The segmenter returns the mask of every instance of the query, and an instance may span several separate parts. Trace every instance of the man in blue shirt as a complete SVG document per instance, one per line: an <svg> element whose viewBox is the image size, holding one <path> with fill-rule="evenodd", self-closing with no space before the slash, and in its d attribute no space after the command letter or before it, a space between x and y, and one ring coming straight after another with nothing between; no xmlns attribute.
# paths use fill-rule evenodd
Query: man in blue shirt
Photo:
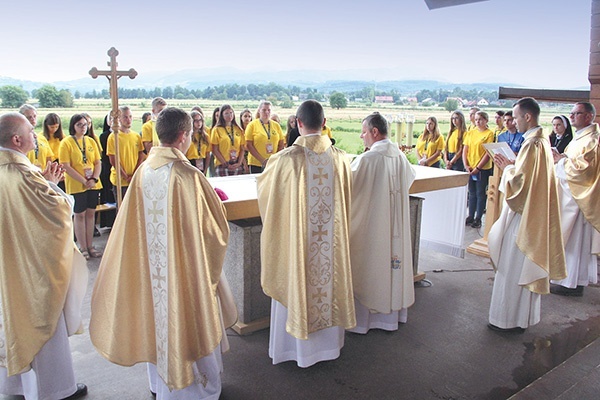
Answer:
<svg viewBox="0 0 600 400"><path fill-rule="evenodd" d="M517 132L517 128L513 118L512 111L507 111L504 115L504 124L507 130L499 135L497 138L497 142L506 142L516 155L518 153L524 140L523 137L523 133Z"/></svg>

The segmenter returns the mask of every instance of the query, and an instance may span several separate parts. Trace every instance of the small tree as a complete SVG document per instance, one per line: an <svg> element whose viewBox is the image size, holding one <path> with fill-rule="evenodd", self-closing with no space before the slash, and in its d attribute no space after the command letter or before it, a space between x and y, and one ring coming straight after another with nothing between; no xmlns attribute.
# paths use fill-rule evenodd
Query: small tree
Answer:
<svg viewBox="0 0 600 400"><path fill-rule="evenodd" d="M348 107L347 106L347 100L344 94L339 92L336 92L332 93L329 100L330 100L330 106L337 109L344 108Z"/></svg>
<svg viewBox="0 0 600 400"><path fill-rule="evenodd" d="M2 108L15 108L19 107L27 101L29 97L28 93L20 87L11 85L7 85L0 88L0 98L2 101Z"/></svg>
<svg viewBox="0 0 600 400"><path fill-rule="evenodd" d="M452 112L458 109L458 104L459 106L458 100L454 99L447 99L445 103L444 102L444 107L448 112Z"/></svg>
<svg viewBox="0 0 600 400"><path fill-rule="evenodd" d="M63 89L59 91L60 101L60 105L61 107L70 108L74 106L73 96L70 91L66 89Z"/></svg>
<svg viewBox="0 0 600 400"><path fill-rule="evenodd" d="M58 90L54 86L48 85L43 85L37 92L37 97L39 101L40 107L45 108L52 108L61 107L62 102L61 101L61 96Z"/></svg>
<svg viewBox="0 0 600 400"><path fill-rule="evenodd" d="M283 108L289 109L294 107L294 103L292 99L288 96L284 96L280 106Z"/></svg>

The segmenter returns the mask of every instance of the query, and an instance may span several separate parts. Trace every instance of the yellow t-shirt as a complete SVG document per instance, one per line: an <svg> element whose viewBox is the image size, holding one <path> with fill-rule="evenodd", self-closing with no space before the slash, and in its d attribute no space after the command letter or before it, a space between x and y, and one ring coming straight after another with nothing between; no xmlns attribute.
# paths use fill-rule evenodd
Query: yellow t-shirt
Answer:
<svg viewBox="0 0 600 400"><path fill-rule="evenodd" d="M95 163L100 161L101 157L97 144L92 138L85 136L79 141L74 136L70 136L63 139L60 144L59 151L59 159L61 163L67 163L82 176L85 177L85 168L89 168L93 171ZM84 185L68 174L65 174L65 187L68 194L82 193L87 190ZM99 180L93 189L101 189L102 186ZM85 164L83 161L83 154L84 150L87 160Z"/></svg>
<svg viewBox="0 0 600 400"><path fill-rule="evenodd" d="M255 119L248 124L245 131L245 137L246 141L252 141L254 146L262 158L268 159L271 155L277 153L279 142L284 140L284 136L280 126L276 121L269 121L268 124L262 124L261 119ZM261 162L250 153L248 156L248 161L249 165L258 166L262 166Z"/></svg>
<svg viewBox="0 0 600 400"><path fill-rule="evenodd" d="M456 153L459 149L461 144L459 144L459 132L456 128L452 133L447 141L448 152L452 153ZM466 132L464 132L463 135L462 139L464 143L464 141L466 137Z"/></svg>
<svg viewBox="0 0 600 400"><path fill-rule="evenodd" d="M28 152L27 157L31 163L37 166L42 169L42 170L46 168L47 160L52 161L56 158L52 149L49 143L42 133L36 133L38 145L37 153L35 149Z"/></svg>
<svg viewBox="0 0 600 400"><path fill-rule="evenodd" d="M324 126L322 129L322 135L326 135L331 139L332 139L332 135L331 130L328 126Z"/></svg>
<svg viewBox="0 0 600 400"><path fill-rule="evenodd" d="M133 131L126 133L119 131L119 160L125 171L130 176L133 174L138 163L139 156L139 152L143 151L142 139L138 133ZM112 132L107 139L107 156L116 155L114 134ZM116 185L116 171L115 167L111 167L110 180L113 185ZM121 180L121 186L128 186L129 182Z"/></svg>
<svg viewBox="0 0 600 400"><path fill-rule="evenodd" d="M232 144L232 140L230 136L231 132L231 127L228 133L225 127L220 127L216 126L212 129L211 136L211 145L218 145L218 148L225 160L229 160L233 157L238 157L241 153L241 146L245 145L246 141L243 133L241 129L237 127L234 127L233 146ZM221 165L220 160L215 156L215 165Z"/></svg>
<svg viewBox="0 0 600 400"><path fill-rule="evenodd" d="M143 124L142 128L142 132L141 139L142 137L142 142L150 142L154 145L152 146L157 146L159 145L159 141L158 136L156 132L155 126L155 122L154 120L150 120Z"/></svg>
<svg viewBox="0 0 600 400"><path fill-rule="evenodd" d="M435 152L439 150L440 154L433 160L428 163L428 167L432 165L441 159L445 146L444 137L441 135L434 141L427 141L423 140L423 133L417 140L416 148L419 155L423 155L424 154L426 158L430 158Z"/></svg>
<svg viewBox="0 0 600 400"><path fill-rule="evenodd" d="M202 158L206 158L208 152L210 152L209 147L211 144L210 142L211 138L206 128L205 127L205 131L208 135L208 143L200 140L200 134L194 132L194 137L196 142L192 141L188 150L186 153L186 157L190 160L198 159Z"/></svg>
<svg viewBox="0 0 600 400"><path fill-rule="evenodd" d="M470 167L475 168L486 153L485 149L483 146L484 143L494 143L494 133L489 129L484 130L483 132L476 128L476 129L469 131L469 133L464 140L464 145L468 147L467 160ZM482 169L486 170L492 168L492 161L491 157Z"/></svg>
<svg viewBox="0 0 600 400"><path fill-rule="evenodd" d="M59 153L59 148L61 140L52 136L50 139L47 139L48 142L56 159Z"/></svg>
<svg viewBox="0 0 600 400"><path fill-rule="evenodd" d="M502 128L496 127L494 131L495 142L497 139L497 138L501 133L506 131L508 129L505 127Z"/></svg>
<svg viewBox="0 0 600 400"><path fill-rule="evenodd" d="M186 158L189 160L196 160L200 158L199 152L198 151L197 144L192 141L186 153Z"/></svg>

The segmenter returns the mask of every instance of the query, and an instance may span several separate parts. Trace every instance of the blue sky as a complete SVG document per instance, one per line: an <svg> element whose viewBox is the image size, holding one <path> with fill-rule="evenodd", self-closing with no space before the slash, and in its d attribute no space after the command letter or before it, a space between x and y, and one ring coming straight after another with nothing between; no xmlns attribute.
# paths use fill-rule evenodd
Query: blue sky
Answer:
<svg viewBox="0 0 600 400"><path fill-rule="evenodd" d="M340 78L358 78L374 80L403 79L434 79L452 82L506 82L530 87L563 88L587 87L591 0L496 0L429 11L423 0L372 0L238 1L168 1L108 0L101 3L84 0L32 0L26 3L9 2L3 6L3 15L13 15L1 23L0 76L39 81L69 80L87 77L90 67L106 68L107 50L114 45L119 51L119 67L123 69L135 68L139 74L162 71L230 67L246 71L313 70L337 70Z"/></svg>

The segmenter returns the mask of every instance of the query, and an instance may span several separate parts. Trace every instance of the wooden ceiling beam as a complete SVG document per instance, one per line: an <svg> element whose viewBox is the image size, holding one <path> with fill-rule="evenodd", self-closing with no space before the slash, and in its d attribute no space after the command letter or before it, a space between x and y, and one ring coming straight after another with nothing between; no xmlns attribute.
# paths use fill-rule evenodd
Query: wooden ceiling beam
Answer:
<svg viewBox="0 0 600 400"><path fill-rule="evenodd" d="M499 99L513 99L517 100L523 97L532 97L539 101L569 103L574 103L582 101L590 101L590 90L569 90L547 89L517 88L499 87Z"/></svg>

